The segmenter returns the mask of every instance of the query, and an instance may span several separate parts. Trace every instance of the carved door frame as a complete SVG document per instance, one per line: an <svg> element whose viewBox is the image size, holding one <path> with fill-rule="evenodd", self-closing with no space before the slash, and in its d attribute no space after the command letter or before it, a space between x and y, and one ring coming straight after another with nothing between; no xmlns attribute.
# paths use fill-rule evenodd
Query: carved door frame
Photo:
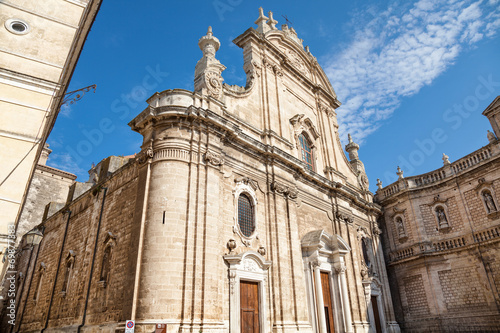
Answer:
<svg viewBox="0 0 500 333"><path fill-rule="evenodd" d="M268 326L265 321L266 315L266 290L268 269L271 265L271 261L266 261L264 257L255 251L248 251L238 255L225 255L224 259L229 266L229 283L230 333L241 333L240 291L240 281L258 282L259 321L260 333L265 333L269 331Z"/></svg>

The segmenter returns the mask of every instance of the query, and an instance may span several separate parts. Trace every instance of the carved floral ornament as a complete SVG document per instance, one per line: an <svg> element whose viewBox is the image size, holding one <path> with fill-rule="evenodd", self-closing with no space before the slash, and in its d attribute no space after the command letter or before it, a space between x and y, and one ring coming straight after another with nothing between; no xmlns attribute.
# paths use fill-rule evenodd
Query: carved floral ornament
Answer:
<svg viewBox="0 0 500 333"><path fill-rule="evenodd" d="M265 283L266 279L267 271L271 265L271 261L266 261L264 257L260 253L250 250L237 255L230 254L224 256L224 260L229 264L229 273L230 293L233 295L240 279L250 277L254 280L259 280Z"/></svg>
<svg viewBox="0 0 500 333"><path fill-rule="evenodd" d="M296 52L289 49L282 49L282 50L292 67L293 67L300 72L300 73L309 78L310 77L310 73L306 65L299 55Z"/></svg>
<svg viewBox="0 0 500 333"><path fill-rule="evenodd" d="M224 160L223 155L214 153L210 151L207 151L204 158L206 162L214 166L220 166L224 164Z"/></svg>

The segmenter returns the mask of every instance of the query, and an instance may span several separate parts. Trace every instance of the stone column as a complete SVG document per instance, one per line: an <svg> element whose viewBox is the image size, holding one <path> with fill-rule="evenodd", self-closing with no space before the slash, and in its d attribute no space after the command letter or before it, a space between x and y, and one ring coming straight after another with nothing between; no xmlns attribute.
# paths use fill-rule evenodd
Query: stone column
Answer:
<svg viewBox="0 0 500 333"><path fill-rule="evenodd" d="M325 317L324 308L324 303L322 290L320 270L319 267L319 263L314 263L313 262L316 293L317 312L319 321L319 329L320 333L327 333L326 321Z"/></svg>
<svg viewBox="0 0 500 333"><path fill-rule="evenodd" d="M353 333L353 328L352 323L351 312L348 293L345 270L346 272L346 267L344 263L342 263L336 268L336 272L339 276L341 288L342 301L343 309L345 324L345 331L348 333Z"/></svg>

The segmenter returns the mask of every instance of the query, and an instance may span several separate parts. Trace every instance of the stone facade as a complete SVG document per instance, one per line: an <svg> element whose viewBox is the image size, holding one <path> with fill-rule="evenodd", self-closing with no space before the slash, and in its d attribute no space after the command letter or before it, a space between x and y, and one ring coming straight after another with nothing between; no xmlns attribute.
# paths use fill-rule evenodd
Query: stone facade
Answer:
<svg viewBox="0 0 500 333"><path fill-rule="evenodd" d="M64 207L70 188L77 177L73 174L45 165L51 152L47 144L42 153L41 157L35 171L27 196L26 202L20 218L17 233L19 239L26 233L38 225L42 219L45 211L46 206L50 203L60 203Z"/></svg>
<svg viewBox="0 0 500 333"><path fill-rule="evenodd" d="M16 229L27 194L28 187L33 176L44 145L53 126L65 97L66 90L86 38L100 5L101 0L45 0L42 7L39 0L13 1L0 1L0 38L2 45L0 52L0 229L0 249L2 256L9 245L9 236L14 236L12 230ZM3 263L0 263L0 271L3 277Z"/></svg>
<svg viewBox="0 0 500 333"><path fill-rule="evenodd" d="M381 225L383 229L385 250L397 318L403 330L409 332L425 332L429 331L452 332L500 331L500 205L500 148L498 120L500 101L498 96L483 113L490 120L494 133L488 131L488 145L450 164L447 155L443 156L443 167L426 174L404 178L401 171L399 181L385 187L379 186L375 199L384 209Z"/></svg>
<svg viewBox="0 0 500 333"><path fill-rule="evenodd" d="M351 161L347 160L340 143L335 110L340 104L326 75L292 28L277 29L271 12L267 18L261 9L256 29L250 28L234 41L243 51L247 83L244 87L223 85L223 66L215 57L220 44L210 28L198 43L203 54L195 69L195 92L178 89L156 93L147 100L148 107L128 124L144 137L141 152L113 172L98 170L91 189L77 197L70 193L66 206L39 224L45 235L40 245L22 252L19 271L26 271L26 278L18 282L16 331L73 332L123 332L126 319L136 320L136 332L152 332L156 323L166 323L168 332L239 332L242 324L250 322L262 332L398 332L399 327L395 320L377 221L382 208L373 202L363 165L357 154L358 146L351 141L347 147ZM32 256L31 267L22 266L28 256ZM241 307L247 301L254 304L251 310ZM250 297L249 285L257 291Z"/></svg>

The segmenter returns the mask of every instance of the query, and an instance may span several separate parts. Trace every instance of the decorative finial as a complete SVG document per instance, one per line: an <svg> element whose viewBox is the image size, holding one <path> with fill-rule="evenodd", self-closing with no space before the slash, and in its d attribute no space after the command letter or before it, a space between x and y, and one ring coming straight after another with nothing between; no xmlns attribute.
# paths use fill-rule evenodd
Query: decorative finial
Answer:
<svg viewBox="0 0 500 333"><path fill-rule="evenodd" d="M498 139L494 136L496 135L490 131L489 129L487 132L487 137L489 142L492 143L496 141Z"/></svg>
<svg viewBox="0 0 500 333"><path fill-rule="evenodd" d="M270 10L268 13L269 17L269 19L266 23L269 25L271 30L277 30L276 25L278 22L279 21L275 20L274 21L273 14Z"/></svg>
<svg viewBox="0 0 500 333"><path fill-rule="evenodd" d="M219 62L219 61L214 57L220 46L219 40L213 36L212 27L209 26L206 35L200 38L198 44L203 53L203 57L197 62L195 69L195 77L194 84L195 92L210 96L217 99L221 97L222 93L222 85L223 79L221 74L226 67Z"/></svg>
<svg viewBox="0 0 500 333"><path fill-rule="evenodd" d="M264 12L262 7L260 7L259 10L259 15L258 19L254 22L258 26L256 30L260 33L265 33L271 29L268 24L264 24L270 19L264 15Z"/></svg>
<svg viewBox="0 0 500 333"><path fill-rule="evenodd" d="M217 38L213 36L212 28L213 27L209 26L206 35L200 38L198 44L200 48L203 52L205 57L206 56L210 56L214 57L220 46L220 42Z"/></svg>
<svg viewBox="0 0 500 333"><path fill-rule="evenodd" d="M382 182L381 180L377 178L377 182L376 184L379 190L381 190L383 187Z"/></svg>
<svg viewBox="0 0 500 333"><path fill-rule="evenodd" d="M227 249L228 247L230 254L237 246L236 241L234 239L230 239L227 243Z"/></svg>
<svg viewBox="0 0 500 333"><path fill-rule="evenodd" d="M404 179L403 172L399 166L397 168L397 173L396 173L398 176L400 180L403 179Z"/></svg>
<svg viewBox="0 0 500 333"><path fill-rule="evenodd" d="M345 147L345 149L349 154L349 158L351 161L360 159L359 158L358 155L359 145L353 142L352 137L349 133L348 136L348 143Z"/></svg>
<svg viewBox="0 0 500 333"><path fill-rule="evenodd" d="M449 160L449 156L447 156L444 152L442 157L443 163L443 165L447 165L451 164Z"/></svg>

